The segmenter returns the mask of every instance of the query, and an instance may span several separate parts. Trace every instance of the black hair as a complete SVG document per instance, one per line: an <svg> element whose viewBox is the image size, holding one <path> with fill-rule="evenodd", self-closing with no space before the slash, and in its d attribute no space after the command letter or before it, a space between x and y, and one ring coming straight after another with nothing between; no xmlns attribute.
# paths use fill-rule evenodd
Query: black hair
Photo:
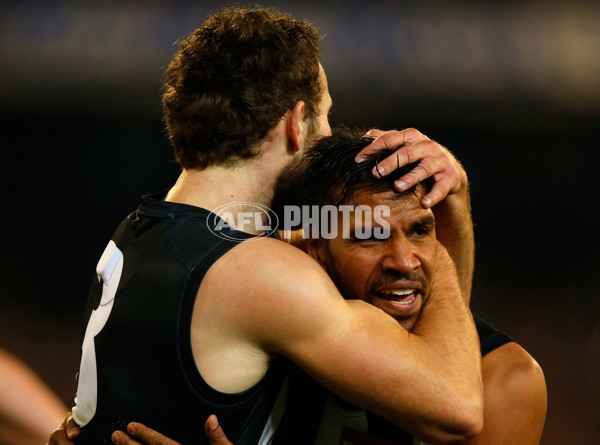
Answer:
<svg viewBox="0 0 600 445"><path fill-rule="evenodd" d="M414 169L419 163L411 163L397 169L388 175L381 177L377 177L372 174L373 168L392 153L391 148L383 148L365 156L365 160L360 163L355 162L355 158L361 150L372 142L372 138L362 136L365 132L358 130L351 130L345 127L341 127L334 130L332 135L318 140L308 151L306 155L306 163L305 178L302 191L302 203L308 205L338 205L347 204L354 201L354 195L358 190L369 189L373 194L393 190L400 196L412 193L417 194L417 185L401 193L394 188L394 182ZM431 177L419 183L423 186L426 194L430 191L434 182Z"/></svg>

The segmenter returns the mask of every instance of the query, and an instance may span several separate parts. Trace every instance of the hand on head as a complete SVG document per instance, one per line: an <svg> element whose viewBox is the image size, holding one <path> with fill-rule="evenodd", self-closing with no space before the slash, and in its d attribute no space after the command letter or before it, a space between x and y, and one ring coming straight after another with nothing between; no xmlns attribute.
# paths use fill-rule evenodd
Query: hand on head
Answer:
<svg viewBox="0 0 600 445"><path fill-rule="evenodd" d="M421 201L423 208L431 208L449 195L455 194L467 187L467 175L458 160L444 147L413 128L400 131L384 131L373 129L367 132L365 136L375 138L373 142L362 150L356 157L356 162L362 162L365 155L384 148L389 149L392 154L377 165L373 171L373 176L385 176L397 169L411 163L419 162L417 166L407 174L396 180L395 185L398 191L407 190L427 178L433 177L435 181L433 188Z"/></svg>

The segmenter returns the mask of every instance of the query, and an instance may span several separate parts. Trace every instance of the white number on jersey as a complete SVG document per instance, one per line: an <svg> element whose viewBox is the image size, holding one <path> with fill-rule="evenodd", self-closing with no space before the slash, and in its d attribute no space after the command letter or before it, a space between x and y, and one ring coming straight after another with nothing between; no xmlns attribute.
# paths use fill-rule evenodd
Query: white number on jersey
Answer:
<svg viewBox="0 0 600 445"><path fill-rule="evenodd" d="M82 347L82 355L78 379L77 393L75 399L75 405L72 410L73 418L81 427L89 423L95 414L97 405L97 371L94 338L104 327L112 310L116 292L120 281L123 268L123 254L112 240L108 244L97 265L96 270L98 279L102 286L102 296L99 306L92 313L87 326Z"/></svg>

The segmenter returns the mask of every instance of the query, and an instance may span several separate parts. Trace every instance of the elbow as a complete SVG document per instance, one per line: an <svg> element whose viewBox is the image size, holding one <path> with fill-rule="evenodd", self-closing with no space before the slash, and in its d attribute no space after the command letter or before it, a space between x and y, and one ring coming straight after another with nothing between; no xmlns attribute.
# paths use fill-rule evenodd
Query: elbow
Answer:
<svg viewBox="0 0 600 445"><path fill-rule="evenodd" d="M464 404L462 414L457 420L457 440L467 440L480 434L483 428L484 421L483 396L482 393L480 397L476 397Z"/></svg>
<svg viewBox="0 0 600 445"><path fill-rule="evenodd" d="M448 406L444 416L444 421L439 423L434 434L428 438L430 443L441 444L448 444L465 441L474 437L480 434L483 428L484 421L483 410L483 392L479 394L475 394L468 398L464 398L456 401Z"/></svg>
<svg viewBox="0 0 600 445"><path fill-rule="evenodd" d="M480 373L478 377L472 384L462 388L463 392L457 398L458 402L456 407L458 432L460 436L457 440L467 440L480 434L484 425L484 396L483 379Z"/></svg>
<svg viewBox="0 0 600 445"><path fill-rule="evenodd" d="M389 418L394 422L408 431L416 437L427 443L436 444L451 444L468 440L480 434L483 428L484 421L483 412L483 393L476 393L469 397L459 397L455 396L443 403L438 400L434 403L430 404L428 412L422 412L415 417L406 417L406 413L400 413L397 418Z"/></svg>

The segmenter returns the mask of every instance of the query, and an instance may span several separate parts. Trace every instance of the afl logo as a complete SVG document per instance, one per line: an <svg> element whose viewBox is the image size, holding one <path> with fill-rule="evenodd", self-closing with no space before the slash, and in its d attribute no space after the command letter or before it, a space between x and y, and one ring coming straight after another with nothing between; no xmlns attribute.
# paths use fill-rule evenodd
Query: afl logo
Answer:
<svg viewBox="0 0 600 445"><path fill-rule="evenodd" d="M236 202L223 205L216 208L211 212L206 221L208 229L215 235L223 239L240 242L254 238L265 237L269 236L276 231L279 223L277 215L268 207L261 204L246 202ZM253 235L248 238L248 234Z"/></svg>

